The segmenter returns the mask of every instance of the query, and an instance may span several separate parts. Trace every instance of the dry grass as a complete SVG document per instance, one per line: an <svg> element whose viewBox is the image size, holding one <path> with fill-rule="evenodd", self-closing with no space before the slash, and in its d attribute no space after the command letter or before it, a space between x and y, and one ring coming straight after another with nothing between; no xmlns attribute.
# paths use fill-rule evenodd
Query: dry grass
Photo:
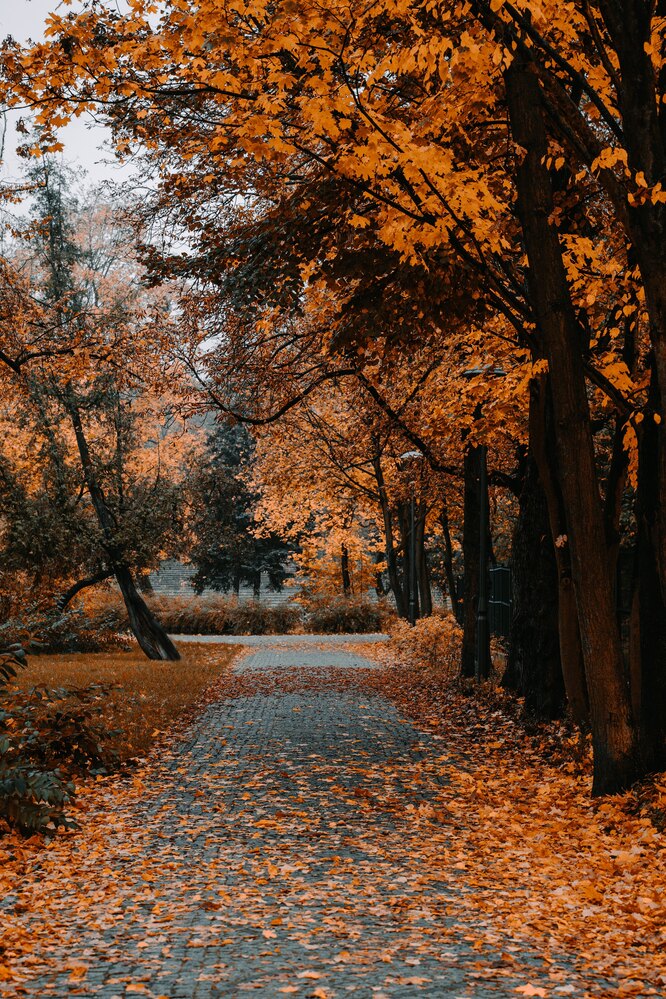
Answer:
<svg viewBox="0 0 666 999"><path fill-rule="evenodd" d="M97 653L71 653L33 657L17 679L18 685L24 691L43 684L49 687L86 688L93 684L112 685L108 697L105 718L109 728L122 730L122 735L113 740L122 761L144 756L154 743L170 732L183 726L199 704L204 702L207 689L226 676L231 676L230 663L240 647L220 644L182 643L179 650L182 657L179 662L150 662L140 651Z"/></svg>

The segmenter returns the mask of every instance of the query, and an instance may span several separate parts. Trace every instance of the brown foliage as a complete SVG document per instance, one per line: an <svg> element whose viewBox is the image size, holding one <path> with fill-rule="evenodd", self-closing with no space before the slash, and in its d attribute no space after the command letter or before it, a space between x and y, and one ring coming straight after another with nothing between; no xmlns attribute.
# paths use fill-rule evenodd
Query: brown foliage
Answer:
<svg viewBox="0 0 666 999"><path fill-rule="evenodd" d="M104 720L109 729L121 731L113 740L113 747L122 761L145 756L157 739L178 731L189 714L200 702L209 686L227 673L229 664L236 650L235 646L213 646L205 644L187 643L182 646L182 657L178 663L157 663L146 659L140 651L87 654L59 654L31 658L28 669L22 671L16 681L18 688L28 692L34 686L85 688L94 685L109 685L105 700Z"/></svg>

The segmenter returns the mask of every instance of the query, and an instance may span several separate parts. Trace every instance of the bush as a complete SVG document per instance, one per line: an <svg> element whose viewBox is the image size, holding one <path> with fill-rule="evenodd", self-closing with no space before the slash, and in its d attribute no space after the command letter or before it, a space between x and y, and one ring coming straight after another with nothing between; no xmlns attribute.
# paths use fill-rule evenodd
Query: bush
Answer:
<svg viewBox="0 0 666 999"><path fill-rule="evenodd" d="M244 603L237 603L230 608L228 616L230 630L227 634L236 635L263 634L288 634L299 630L301 622L301 611L297 606L287 605L272 607L253 601Z"/></svg>
<svg viewBox="0 0 666 999"><path fill-rule="evenodd" d="M0 709L0 816L7 822L27 832L55 829L61 825L72 825L62 809L71 801L75 786L66 781L57 770L45 770L35 762L25 742L33 737L30 726L16 711L8 710L7 705L9 698L8 685L25 663L25 655L21 647L10 647L0 652L0 696L4 705Z"/></svg>
<svg viewBox="0 0 666 999"><path fill-rule="evenodd" d="M396 621L391 630L391 645L395 658L412 665L432 667L441 672L457 673L459 666L462 638L462 630L451 613L438 612L430 616L419 619L412 628L405 620Z"/></svg>
<svg viewBox="0 0 666 999"><path fill-rule="evenodd" d="M209 635L286 634L300 630L301 612L298 607L290 604L271 606L257 601L239 602L233 598L219 597L180 597L152 596L146 601L166 630L172 634Z"/></svg>
<svg viewBox="0 0 666 999"><path fill-rule="evenodd" d="M150 597L147 602L170 634L211 635L288 634L305 630L316 633L362 633L382 631L393 614L383 603L353 598L328 598L309 602L302 608L296 603L287 603L273 606L257 601L239 602L233 598L217 597Z"/></svg>
<svg viewBox="0 0 666 999"><path fill-rule="evenodd" d="M261 601L240 602L235 598L221 595L204 597L190 596L149 595L144 599L169 634L206 635L292 634L305 631L317 633L364 633L386 631L396 615L386 602L375 602L362 598L315 598L303 603L294 601L273 606ZM83 646L89 633L103 635L108 628L119 642L118 632L128 632L129 626L125 610L119 595L107 590L86 596L85 611L79 621L89 629L81 633L81 642L72 650L97 651Z"/></svg>
<svg viewBox="0 0 666 999"><path fill-rule="evenodd" d="M375 633L383 631L395 615L383 602L373 602L363 598L343 597L334 598L322 598L310 602L307 606L306 626L308 631L316 633L350 634L359 633Z"/></svg>
<svg viewBox="0 0 666 999"><path fill-rule="evenodd" d="M112 686L105 684L94 684L87 687L50 688L42 685L27 691L19 689L3 689L3 707L0 711L0 817L25 832L56 830L60 826L75 827L64 811L74 796L74 778L110 773L118 768L120 761L114 741L121 732L109 728L105 721L106 702Z"/></svg>
<svg viewBox="0 0 666 999"><path fill-rule="evenodd" d="M0 625L0 641L3 646L15 643L27 648L32 654L78 652L99 652L122 647L125 643L120 633L128 626L120 608L110 605L99 613L88 614L81 606L61 612L56 610L43 611L29 606L21 615Z"/></svg>
<svg viewBox="0 0 666 999"><path fill-rule="evenodd" d="M8 714L13 720L13 727L17 733L17 749L36 766L52 770L56 769L68 778L109 773L117 769L120 759L112 741L121 733L108 727L105 721L107 699L113 688L110 684L92 684L85 687L52 688L45 685L34 686L30 691L16 691L8 698Z"/></svg>

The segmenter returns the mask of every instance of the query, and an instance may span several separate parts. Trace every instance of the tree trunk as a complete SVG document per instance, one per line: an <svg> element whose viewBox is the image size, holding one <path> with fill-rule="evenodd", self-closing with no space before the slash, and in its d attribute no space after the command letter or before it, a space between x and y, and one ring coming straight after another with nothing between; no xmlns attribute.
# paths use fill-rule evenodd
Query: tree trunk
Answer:
<svg viewBox="0 0 666 999"><path fill-rule="evenodd" d="M91 576L78 581L70 586L56 601L56 609L62 612L76 595L84 589L95 585L98 583L111 578L114 574L113 570L105 568L100 570Z"/></svg>
<svg viewBox="0 0 666 999"><path fill-rule="evenodd" d="M628 455L623 443L623 436L626 425L626 419L618 417L615 424L609 471L605 489L604 510L604 521L611 578L616 580L621 538L620 522L623 498L628 468Z"/></svg>
<svg viewBox="0 0 666 999"><path fill-rule="evenodd" d="M397 519L400 533L402 556L402 569L403 591L407 612L406 618L410 619L410 602L413 595L414 602L414 620L418 619L421 615L419 594L418 565L418 550L417 519L415 513L414 522L415 545L416 557L414 568L414 577L411 572L412 550L411 525L411 500L399 504L397 512ZM414 581L414 592L412 595L412 577Z"/></svg>
<svg viewBox="0 0 666 999"><path fill-rule="evenodd" d="M646 770L666 765L665 731L666 687L666 414L663 407L666 396L666 204L654 198L636 199L627 206L624 189L614 207L631 240L631 248L640 269L652 347L652 370L650 396L639 431L639 463L636 511L638 526L638 605L632 619L639 628L631 644L632 678L635 686L637 667L635 652L640 649L640 691L633 690L635 699L640 701L641 746ZM666 65L655 73L651 46L655 21L664 15L663 4L651 5L639 0L623 0L622 4L603 0L598 6L617 56L621 83L618 94L628 169L633 177L642 176L647 190L663 182L666 165L666 119L663 105Z"/></svg>
<svg viewBox="0 0 666 999"><path fill-rule="evenodd" d="M261 587L261 570L257 570L253 572L252 581L253 579L253 599L258 600L260 599Z"/></svg>
<svg viewBox="0 0 666 999"><path fill-rule="evenodd" d="M560 656L558 599L558 570L550 527L546 497L540 481L534 456L528 454L526 471L520 496L520 508L512 543L512 572L514 608L511 625L508 662L503 684L514 689L525 698L525 713L541 719L552 719L563 715L566 700Z"/></svg>
<svg viewBox="0 0 666 999"><path fill-rule="evenodd" d="M569 546L561 544L561 539L568 536L562 498L558 483L557 462L549 375L542 375L531 384L529 411L529 450L536 463L542 488L546 499L551 537L554 547L558 577L558 623L560 659L569 712L575 723L584 729L589 728L589 708L577 610L573 586Z"/></svg>
<svg viewBox="0 0 666 999"><path fill-rule="evenodd" d="M432 614L432 594L425 542L425 530L427 513L425 504L419 504L417 509L416 530L416 575L418 590L420 612L421 616L428 616Z"/></svg>
<svg viewBox="0 0 666 999"><path fill-rule="evenodd" d="M660 563L659 550L660 517L664 494L660 480L659 458L660 454L659 429L651 414L660 410L660 401L656 378L653 374L647 415L639 429L639 453L638 486L636 499L639 627L638 644L640 651L640 712L641 744L646 771L666 769L666 604L663 587L663 567Z"/></svg>
<svg viewBox="0 0 666 999"><path fill-rule="evenodd" d="M387 592L381 572L376 571L374 576L375 580L375 591L378 597L382 598L386 596ZM383 561L381 553L377 552L375 555L375 564L379 563Z"/></svg>
<svg viewBox="0 0 666 999"><path fill-rule="evenodd" d="M543 119L538 79L519 55L506 73L508 103L513 139L524 151L517 167L518 210L528 259L531 296L551 375L559 474L568 527L574 583L589 696L594 753L593 794L613 793L629 787L641 773L639 747L625 675L611 582L580 345L582 336L570 295L559 237L551 219L554 205L550 174L547 167L548 142Z"/></svg>
<svg viewBox="0 0 666 999"><path fill-rule="evenodd" d="M343 544L341 547L341 555L340 559L341 565L341 577L343 593L345 597L349 597L351 593L351 580L349 568L349 555L347 547Z"/></svg>
<svg viewBox="0 0 666 999"><path fill-rule="evenodd" d="M145 572L138 576L137 584L141 593L145 595L150 595L154 593L154 589L149 574Z"/></svg>
<svg viewBox="0 0 666 999"><path fill-rule="evenodd" d="M635 552L635 572L632 579L631 600L629 619L628 659L633 713L635 718L640 718L642 713L642 675L640 625L640 580L637 573L638 559L638 553Z"/></svg>
<svg viewBox="0 0 666 999"><path fill-rule="evenodd" d="M118 549L114 538L116 526L95 472L79 410L74 400L69 399L68 408L77 443L85 480L102 533L109 564L117 581L124 600L131 629L143 651L149 659L176 661L180 659L178 651L137 590L130 570Z"/></svg>
<svg viewBox="0 0 666 999"><path fill-rule="evenodd" d="M127 611L130 627L144 653L150 660L159 660L176 661L180 659L180 655L167 634L150 610L141 596L135 584L129 566L117 563L114 568L114 574L120 588Z"/></svg>
<svg viewBox="0 0 666 999"><path fill-rule="evenodd" d="M442 528L444 543L444 568L452 611L458 623L462 623L462 603L458 597L453 561L453 553L449 519L447 498L443 494L440 516L440 523Z"/></svg>
<svg viewBox="0 0 666 999"><path fill-rule="evenodd" d="M404 619L408 618L408 609L403 588L400 581L394 541L392 513L390 509L379 451L375 450L372 460L375 477L377 483L380 507L384 526L384 535L386 551L387 571L391 588L393 592L398 616Z"/></svg>
<svg viewBox="0 0 666 999"><path fill-rule="evenodd" d="M463 634L461 660L461 675L465 677L475 677L476 636L479 586L480 539L480 493L478 471L478 447L467 449L464 456L464 492L463 547L464 578L463 583Z"/></svg>

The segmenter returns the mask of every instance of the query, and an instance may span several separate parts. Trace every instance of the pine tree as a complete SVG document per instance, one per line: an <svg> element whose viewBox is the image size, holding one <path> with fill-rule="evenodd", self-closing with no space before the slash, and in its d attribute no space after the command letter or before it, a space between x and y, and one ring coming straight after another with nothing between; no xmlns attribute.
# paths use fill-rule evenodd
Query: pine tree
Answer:
<svg viewBox="0 0 666 999"><path fill-rule="evenodd" d="M238 591L242 584L252 585L256 599L260 593L262 573L267 575L270 589L281 590L288 573L286 565L291 547L273 533L262 535L255 532L254 508L258 496L248 483L246 476L253 463L254 443L249 431L242 425L218 424L209 439L206 460L196 476L193 486L194 512L194 529L197 541L192 553L192 560L197 570L194 580L195 589L200 593L206 588L225 592Z"/></svg>

